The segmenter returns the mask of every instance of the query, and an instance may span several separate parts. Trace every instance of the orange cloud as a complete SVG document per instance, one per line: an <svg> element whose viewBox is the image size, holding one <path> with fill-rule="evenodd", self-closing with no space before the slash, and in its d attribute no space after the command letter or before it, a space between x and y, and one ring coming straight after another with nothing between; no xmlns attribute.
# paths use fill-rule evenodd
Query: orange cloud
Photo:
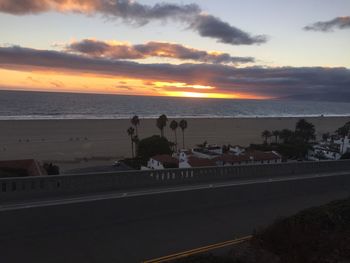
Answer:
<svg viewBox="0 0 350 263"><path fill-rule="evenodd" d="M80 41L74 42L66 46L66 50L70 52L81 54L93 57L100 57L114 59L143 59L151 57L162 57L180 60L190 60L198 62L211 63L236 64L247 63L251 63L255 61L253 57L241 57L231 56L231 54L214 51L207 52L207 51L196 49L179 44L153 41L145 44L131 45L130 44L117 41L100 41L92 39L85 39Z"/></svg>

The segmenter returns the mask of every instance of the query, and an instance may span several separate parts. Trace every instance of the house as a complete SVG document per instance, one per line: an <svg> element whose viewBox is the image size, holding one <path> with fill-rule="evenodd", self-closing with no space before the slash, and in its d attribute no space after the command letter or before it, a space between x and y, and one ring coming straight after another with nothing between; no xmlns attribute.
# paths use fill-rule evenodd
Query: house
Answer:
<svg viewBox="0 0 350 263"><path fill-rule="evenodd" d="M147 168L155 170L173 168L178 168L179 164L179 163L178 159L166 154L162 154L164 155L158 155L151 157L147 164Z"/></svg>
<svg viewBox="0 0 350 263"><path fill-rule="evenodd" d="M235 146L230 146L229 148L229 152L235 155L240 155L244 153L245 152L245 148L241 146L237 145L233 145Z"/></svg>
<svg viewBox="0 0 350 263"><path fill-rule="evenodd" d="M349 136L344 136L346 137L340 138L338 139L333 141L333 143L339 146L339 153L342 155L348 152L350 152L350 140Z"/></svg>
<svg viewBox="0 0 350 263"><path fill-rule="evenodd" d="M216 162L212 159L204 158L197 157L197 156L192 155L190 156L189 156L185 159L180 159L179 166L179 168L187 168L204 167L208 167L217 166Z"/></svg>
<svg viewBox="0 0 350 263"><path fill-rule="evenodd" d="M222 147L219 146L215 144L216 145L209 145L204 148L209 152L216 154L223 154L223 150Z"/></svg>
<svg viewBox="0 0 350 263"><path fill-rule="evenodd" d="M247 155L238 155L227 153L228 154L224 154L216 158L215 159L216 162L218 166L231 166L236 165L247 164L252 163L252 162L251 158Z"/></svg>
<svg viewBox="0 0 350 263"><path fill-rule="evenodd" d="M0 161L0 177L21 177L34 176L38 176L45 175L45 172L36 160L32 159L26 159L24 160L16 160Z"/></svg>
<svg viewBox="0 0 350 263"><path fill-rule="evenodd" d="M193 148L192 151L192 155L193 155L199 158L213 159L220 155L220 153L217 153L216 150L211 150L211 151L206 148Z"/></svg>
<svg viewBox="0 0 350 263"><path fill-rule="evenodd" d="M224 154L216 158L215 159L217 165L222 166L244 165L251 164L261 164L278 163L282 162L282 158L277 152L273 151L269 152L255 151L247 151L242 154L238 155L237 155L230 153Z"/></svg>
<svg viewBox="0 0 350 263"><path fill-rule="evenodd" d="M249 151L244 154L249 155L249 157L252 161L253 163L258 164L280 163L282 162L282 157L280 154L275 151L270 151L266 152L260 151L254 150L256 151Z"/></svg>
<svg viewBox="0 0 350 263"><path fill-rule="evenodd" d="M179 163L184 162L182 161L187 161L189 156L190 156L194 155L192 153L192 151L188 150L181 150L178 155Z"/></svg>
<svg viewBox="0 0 350 263"><path fill-rule="evenodd" d="M314 145L312 149L308 151L308 159L311 160L317 161L320 160L338 160L340 159L342 155L340 153L339 148L333 148L326 145L324 145L316 144L318 145Z"/></svg>
<svg viewBox="0 0 350 263"><path fill-rule="evenodd" d="M308 154L308 158L311 160L339 160L344 153L350 152L350 139L348 136L342 137L335 135L333 135L328 139L324 141L319 142L313 146L311 150L309 150Z"/></svg>

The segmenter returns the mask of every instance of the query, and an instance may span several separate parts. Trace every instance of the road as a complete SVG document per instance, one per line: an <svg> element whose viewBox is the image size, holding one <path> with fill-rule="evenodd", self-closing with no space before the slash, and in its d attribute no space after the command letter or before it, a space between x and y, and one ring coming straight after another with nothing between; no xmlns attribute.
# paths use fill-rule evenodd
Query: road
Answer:
<svg viewBox="0 0 350 263"><path fill-rule="evenodd" d="M223 182L216 184L185 187L170 189L151 189L138 192L107 194L103 196L83 197L79 199L59 200L52 202L33 202L16 206L0 207L0 262L70 263L117 262L139 262L168 255L233 239L251 234L254 229L271 223L278 217L290 215L302 209L328 202L332 200L347 197L350 193L350 175L311 176L303 180L292 178L267 179L242 182Z"/></svg>

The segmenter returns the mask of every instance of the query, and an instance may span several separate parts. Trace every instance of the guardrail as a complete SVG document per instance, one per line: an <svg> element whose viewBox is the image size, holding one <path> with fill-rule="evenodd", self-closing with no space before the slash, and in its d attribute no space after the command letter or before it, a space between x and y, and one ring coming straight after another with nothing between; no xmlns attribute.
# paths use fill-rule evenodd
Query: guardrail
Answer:
<svg viewBox="0 0 350 263"><path fill-rule="evenodd" d="M4 178L0 179L0 203L15 200L22 200L40 197L45 197L91 193L152 187L191 184L220 181L232 179L252 179L266 177L274 177L311 174L318 173L341 172L350 171L350 160L342 160L338 161L302 162L292 163L288 163L234 166L212 167L181 169L158 170L136 171L130 171L110 173L46 176L32 177L10 178Z"/></svg>

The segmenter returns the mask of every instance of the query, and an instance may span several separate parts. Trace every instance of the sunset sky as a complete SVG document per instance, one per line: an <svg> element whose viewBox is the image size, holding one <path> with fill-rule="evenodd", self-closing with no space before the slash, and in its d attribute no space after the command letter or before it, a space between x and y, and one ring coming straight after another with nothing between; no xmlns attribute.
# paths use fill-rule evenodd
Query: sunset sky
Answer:
<svg viewBox="0 0 350 263"><path fill-rule="evenodd" d="M179 1L133 0L0 0L0 90L24 90L167 96L218 98L238 98L261 99L288 97L295 98L303 97L324 99L331 97L335 100L350 100L350 0L344 0L214 0L185 0Z"/></svg>

